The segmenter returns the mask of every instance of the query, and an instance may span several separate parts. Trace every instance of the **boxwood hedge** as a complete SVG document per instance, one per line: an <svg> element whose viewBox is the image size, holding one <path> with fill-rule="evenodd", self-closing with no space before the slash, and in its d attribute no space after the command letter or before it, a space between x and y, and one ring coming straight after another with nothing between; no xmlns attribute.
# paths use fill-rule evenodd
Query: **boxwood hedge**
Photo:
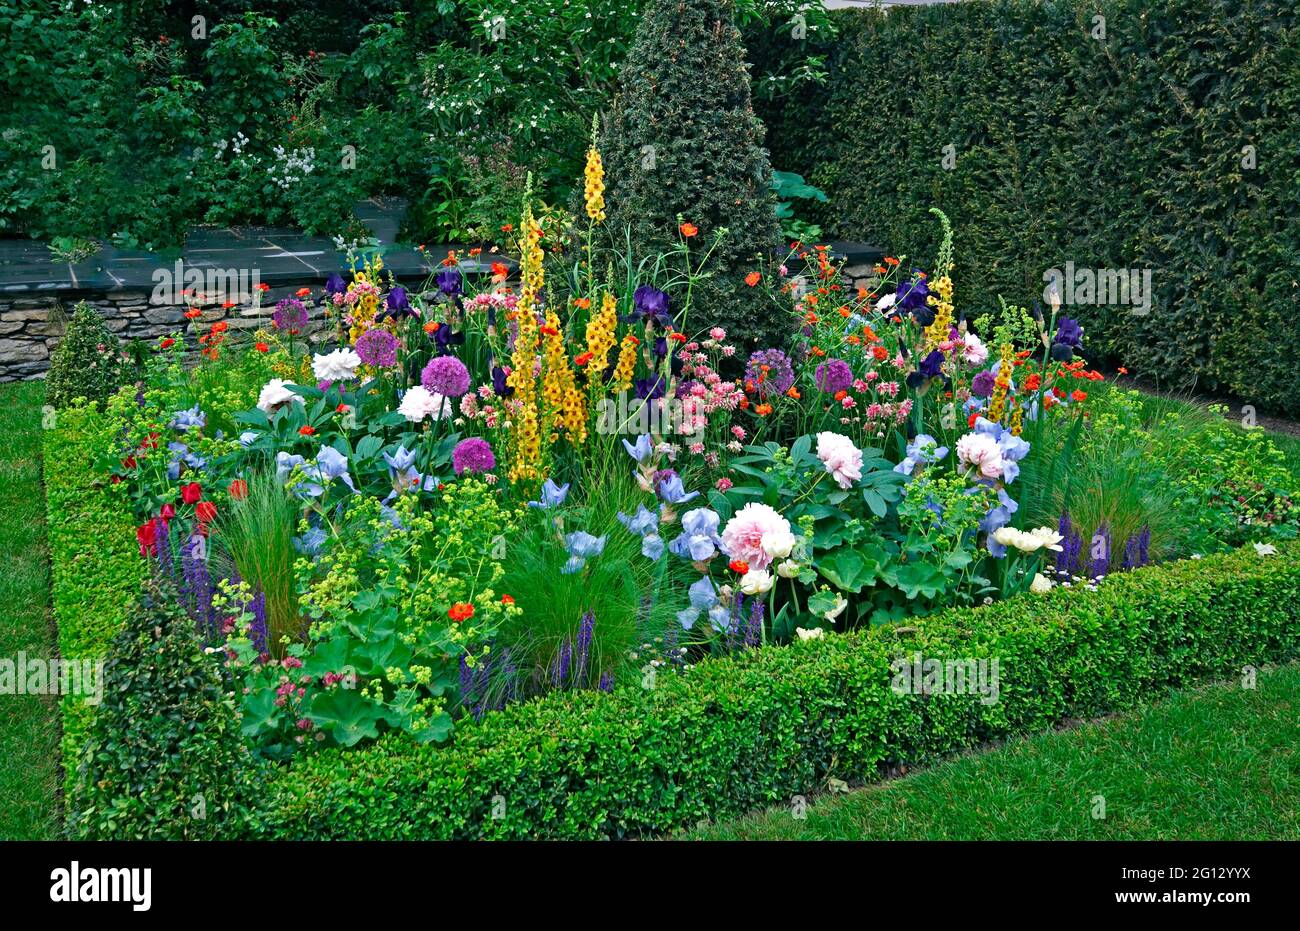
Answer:
<svg viewBox="0 0 1300 931"><path fill-rule="evenodd" d="M497 713L459 731L452 746L438 749L394 735L366 748L310 754L276 772L268 784L265 836L295 838L615 838L655 834L769 805L823 788L831 777L853 782L872 780L887 763L920 763L979 743L1051 727L1066 719L1124 710L1165 690L1208 677L1240 677L1244 666L1288 660L1300 650L1300 544L1290 544L1268 557L1252 549L1140 570L1107 579L1097 591L1058 589L1043 597L1025 596L986 608L954 610L900 625L759 650L658 678L653 689L623 688L611 694L559 693ZM999 659L1000 698L983 705L976 696L895 694L893 660L920 652L925 658Z"/></svg>

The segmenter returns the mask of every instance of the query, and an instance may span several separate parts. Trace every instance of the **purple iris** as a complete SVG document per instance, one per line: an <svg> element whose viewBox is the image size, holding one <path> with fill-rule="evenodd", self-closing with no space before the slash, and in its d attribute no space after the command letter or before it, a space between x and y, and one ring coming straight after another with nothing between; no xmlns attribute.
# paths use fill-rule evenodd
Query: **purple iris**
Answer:
<svg viewBox="0 0 1300 931"><path fill-rule="evenodd" d="M669 545L669 549L674 555L697 562L707 561L715 555L722 543L718 533L720 519L717 513L707 508L698 508L685 513L681 521L682 533Z"/></svg>
<svg viewBox="0 0 1300 931"><path fill-rule="evenodd" d="M632 320L639 319L644 322L657 322L662 326L667 327L671 325L671 317L668 311L670 300L666 292L648 285L642 285L634 291L634 313L630 316Z"/></svg>
<svg viewBox="0 0 1300 931"><path fill-rule="evenodd" d="M1083 331L1077 320L1063 316L1058 323L1058 328L1050 350L1052 360L1063 362L1070 361L1082 345Z"/></svg>
<svg viewBox="0 0 1300 931"><path fill-rule="evenodd" d="M434 330L432 336L439 356L449 355L451 351L450 347L454 345L462 345L466 340L463 332L453 332L449 324L442 324Z"/></svg>
<svg viewBox="0 0 1300 931"><path fill-rule="evenodd" d="M344 294L346 290L346 285L341 275L337 273L331 273L327 278L324 288L326 295Z"/></svg>
<svg viewBox="0 0 1300 931"><path fill-rule="evenodd" d="M663 397L665 392L665 382L662 376L656 376L649 378L637 379L634 386L637 398L642 399L655 400Z"/></svg>
<svg viewBox="0 0 1300 931"><path fill-rule="evenodd" d="M398 286L392 289L386 298L385 303L388 312L392 317L397 318L404 316L415 316L416 312L410 301L405 288Z"/></svg>
<svg viewBox="0 0 1300 931"><path fill-rule="evenodd" d="M505 371L501 366L493 365L491 371L494 392L498 397L507 398L514 394L514 389L507 384L507 376Z"/></svg>
<svg viewBox="0 0 1300 931"><path fill-rule="evenodd" d="M943 353L937 349L931 351L921 362L917 370L909 374L906 380L909 387L916 388L928 381L941 375L944 358Z"/></svg>
<svg viewBox="0 0 1300 931"><path fill-rule="evenodd" d="M461 295L463 288L463 279L460 271L455 268L448 267L439 272L436 277L436 282L441 293L449 297L457 297Z"/></svg>

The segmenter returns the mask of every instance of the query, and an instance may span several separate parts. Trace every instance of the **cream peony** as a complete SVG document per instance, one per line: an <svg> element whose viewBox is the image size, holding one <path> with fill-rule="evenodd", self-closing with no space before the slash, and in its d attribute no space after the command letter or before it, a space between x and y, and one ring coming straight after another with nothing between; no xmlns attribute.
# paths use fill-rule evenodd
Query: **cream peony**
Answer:
<svg viewBox="0 0 1300 931"><path fill-rule="evenodd" d="M318 380L331 382L348 380L354 377L361 363L361 358L356 352L350 349L339 349L327 354L315 354L312 363L312 370L314 375Z"/></svg>
<svg viewBox="0 0 1300 931"><path fill-rule="evenodd" d="M764 541L770 538L776 541L782 539L781 535L791 535L790 523L770 506L757 502L750 502L740 509L728 522L721 535L722 548L729 558L746 562L753 569L765 569L773 560L764 547Z"/></svg>
<svg viewBox="0 0 1300 931"><path fill-rule="evenodd" d="M797 578L802 570L801 566L792 560L787 559L777 565L776 570L778 576L788 579Z"/></svg>
<svg viewBox="0 0 1300 931"><path fill-rule="evenodd" d="M861 450L856 447L848 437L831 432L822 432L817 434L817 455L842 489L849 489L854 482L861 479L863 459Z"/></svg>
<svg viewBox="0 0 1300 931"><path fill-rule="evenodd" d="M744 594L753 596L765 594L772 588L774 581L771 575L766 570L758 569L751 569L742 576L739 582L739 587Z"/></svg>
<svg viewBox="0 0 1300 931"><path fill-rule="evenodd" d="M282 379L272 379L261 389L256 406L270 416L282 405L289 402L304 403L303 398L295 393L288 387L289 383Z"/></svg>
<svg viewBox="0 0 1300 931"><path fill-rule="evenodd" d="M841 595L837 595L835 605L829 610L823 613L826 620L833 623L848 606L848 601Z"/></svg>
<svg viewBox="0 0 1300 931"><path fill-rule="evenodd" d="M1036 573L1029 587L1030 592L1037 594L1044 594L1048 592L1053 588L1053 582L1041 573Z"/></svg>
<svg viewBox="0 0 1300 931"><path fill-rule="evenodd" d="M798 539L790 532L773 531L765 535L761 541L761 545L765 553L774 560L787 558L793 550Z"/></svg>
<svg viewBox="0 0 1300 931"><path fill-rule="evenodd" d="M802 628L796 628L796 633L800 641L804 641L820 639L824 637L825 631L821 628L806 629Z"/></svg>

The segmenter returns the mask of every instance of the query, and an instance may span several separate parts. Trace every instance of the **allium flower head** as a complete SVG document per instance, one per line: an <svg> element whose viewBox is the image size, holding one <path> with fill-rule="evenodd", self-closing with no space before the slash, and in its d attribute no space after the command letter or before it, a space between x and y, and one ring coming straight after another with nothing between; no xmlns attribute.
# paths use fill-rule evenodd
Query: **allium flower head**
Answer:
<svg viewBox="0 0 1300 931"><path fill-rule="evenodd" d="M853 383L853 375L850 366L843 360L832 358L817 366L815 372L815 380L818 388L825 393L833 394L842 390L847 390Z"/></svg>
<svg viewBox="0 0 1300 931"><path fill-rule="evenodd" d="M397 337L380 327L367 330L358 337L355 344L355 350L365 364L379 368L391 368L396 364L398 344Z"/></svg>
<svg viewBox="0 0 1300 931"><path fill-rule="evenodd" d="M469 373L464 364L454 356L439 356L430 360L422 372L421 383L427 390L449 397L459 397L469 390L471 381Z"/></svg>
<svg viewBox="0 0 1300 931"><path fill-rule="evenodd" d="M755 390L760 397L773 397L783 395L794 385L794 373L788 356L779 349L767 349L754 352L750 357L746 368L745 381L754 385Z"/></svg>
<svg viewBox="0 0 1300 931"><path fill-rule="evenodd" d="M494 454L489 443L481 438L472 437L463 440L457 444L453 451L452 460L455 474L459 476L467 471L471 473L483 473L488 472L495 468L496 463Z"/></svg>
<svg viewBox="0 0 1300 931"><path fill-rule="evenodd" d="M281 330L300 331L306 326L309 318L308 312L303 302L295 298L287 298L278 302L272 316L272 325Z"/></svg>

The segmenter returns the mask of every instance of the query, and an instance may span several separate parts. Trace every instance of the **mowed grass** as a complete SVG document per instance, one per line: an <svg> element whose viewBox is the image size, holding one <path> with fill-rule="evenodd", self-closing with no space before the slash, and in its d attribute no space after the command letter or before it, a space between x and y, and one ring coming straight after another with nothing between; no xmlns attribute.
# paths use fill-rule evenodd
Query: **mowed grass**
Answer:
<svg viewBox="0 0 1300 931"><path fill-rule="evenodd" d="M17 662L19 652L46 660L55 654L50 615L50 584L41 465L43 382L0 384L0 527L0 658ZM59 738L56 698L48 696L0 694L0 839L38 839L58 836Z"/></svg>
<svg viewBox="0 0 1300 931"><path fill-rule="evenodd" d="M1058 839L1300 839L1300 664L1259 672L1254 691L1230 682L1178 693L1131 714L1010 743L992 751L967 755L887 783L811 800L802 820L787 806L689 832L687 838L713 840L875 840L930 839L965 840ZM1105 800L1104 817L1095 818L1100 798Z"/></svg>

